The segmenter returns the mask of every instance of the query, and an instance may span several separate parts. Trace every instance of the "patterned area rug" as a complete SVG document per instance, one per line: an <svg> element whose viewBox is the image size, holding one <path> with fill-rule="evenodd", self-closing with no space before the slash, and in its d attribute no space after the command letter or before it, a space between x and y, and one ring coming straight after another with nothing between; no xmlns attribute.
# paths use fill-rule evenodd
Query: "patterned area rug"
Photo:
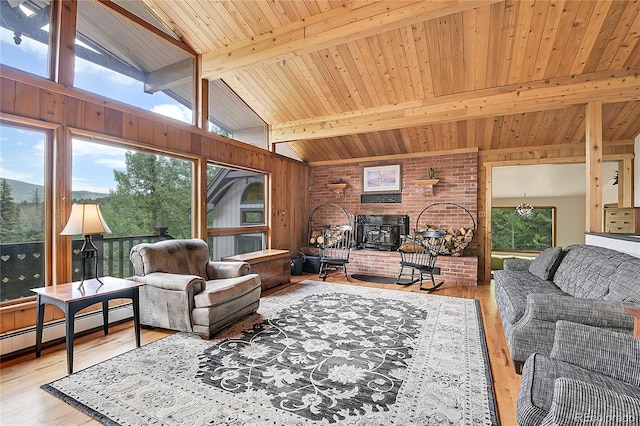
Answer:
<svg viewBox="0 0 640 426"><path fill-rule="evenodd" d="M498 423L490 370L478 302L474 300L310 281L305 281L262 299L258 313L219 333L214 340L206 341L186 333L174 334L43 386L45 390L107 425L296 425L309 424L334 425L493 425Z"/></svg>

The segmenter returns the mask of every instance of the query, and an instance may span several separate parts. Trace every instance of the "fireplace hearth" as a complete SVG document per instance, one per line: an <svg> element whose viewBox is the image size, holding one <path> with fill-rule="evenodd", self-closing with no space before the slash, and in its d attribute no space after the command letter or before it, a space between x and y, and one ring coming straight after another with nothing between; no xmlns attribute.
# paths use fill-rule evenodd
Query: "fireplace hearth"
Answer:
<svg viewBox="0 0 640 426"><path fill-rule="evenodd" d="M400 247L402 238L409 233L409 216L405 215L356 215L355 220L356 227L355 234L355 243L357 248L362 249L385 251L395 251Z"/></svg>

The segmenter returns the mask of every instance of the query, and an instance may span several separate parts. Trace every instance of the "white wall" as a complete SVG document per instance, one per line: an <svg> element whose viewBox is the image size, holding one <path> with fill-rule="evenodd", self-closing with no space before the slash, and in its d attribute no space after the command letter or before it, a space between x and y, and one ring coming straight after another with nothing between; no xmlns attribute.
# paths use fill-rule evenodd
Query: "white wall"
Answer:
<svg viewBox="0 0 640 426"><path fill-rule="evenodd" d="M555 206L557 210L557 226L556 243L559 247L575 243L584 243L584 234L586 227L586 194L585 163L576 164L551 164L495 167L493 171L492 190L493 197L492 202L493 207L508 206L514 206L522 202L524 197L520 194L526 193L526 201L534 205L547 206ZM613 185L614 179L614 171L618 166L618 162L603 162L602 205L618 203L618 186ZM638 180L640 173L636 173L635 179ZM637 140L636 150L640 144ZM640 184L636 184L636 192Z"/></svg>
<svg viewBox="0 0 640 426"><path fill-rule="evenodd" d="M584 196L556 197L527 197L525 200L535 206L556 207L556 246L566 247L571 244L581 243L585 243L585 208L586 200ZM522 202L522 197L518 198L494 198L492 201L492 207L499 207L514 206Z"/></svg>

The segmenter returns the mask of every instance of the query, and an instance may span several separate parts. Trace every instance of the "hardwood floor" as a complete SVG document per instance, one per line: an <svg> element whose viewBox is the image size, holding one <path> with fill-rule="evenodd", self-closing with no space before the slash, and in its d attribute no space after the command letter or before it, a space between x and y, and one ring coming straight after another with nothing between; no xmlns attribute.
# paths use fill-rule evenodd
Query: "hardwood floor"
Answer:
<svg viewBox="0 0 640 426"><path fill-rule="evenodd" d="M40 386L66 375L66 353L64 343L43 350L41 358L36 359L33 352L3 361L0 365L0 424L9 426L18 425L95 425L99 423L42 390ZM494 298L492 285L486 283L476 286L451 285L447 283L433 294L476 299L480 300L496 396L499 417L501 425L516 425L515 410L520 377L516 375L509 354ZM78 371L135 348L134 330L130 321L111 326L109 335L104 336L101 330L75 338L74 369ZM360 285L406 291L420 292L417 285L403 287L391 285L365 283L352 279L348 283L340 279L341 275L335 274L326 281L342 284ZM150 343L172 332L154 329L142 329L142 344ZM314 273L291 278L292 282L318 278ZM263 292L265 297L278 290L283 286Z"/></svg>

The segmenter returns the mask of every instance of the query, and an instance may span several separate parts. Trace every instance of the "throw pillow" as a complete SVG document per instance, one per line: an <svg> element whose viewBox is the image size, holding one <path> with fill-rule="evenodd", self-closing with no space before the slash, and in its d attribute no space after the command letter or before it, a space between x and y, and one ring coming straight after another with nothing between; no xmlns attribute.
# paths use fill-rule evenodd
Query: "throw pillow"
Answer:
<svg viewBox="0 0 640 426"><path fill-rule="evenodd" d="M529 272L545 280L551 280L561 260L562 248L560 247L553 247L544 250L542 253L533 260L529 267Z"/></svg>

